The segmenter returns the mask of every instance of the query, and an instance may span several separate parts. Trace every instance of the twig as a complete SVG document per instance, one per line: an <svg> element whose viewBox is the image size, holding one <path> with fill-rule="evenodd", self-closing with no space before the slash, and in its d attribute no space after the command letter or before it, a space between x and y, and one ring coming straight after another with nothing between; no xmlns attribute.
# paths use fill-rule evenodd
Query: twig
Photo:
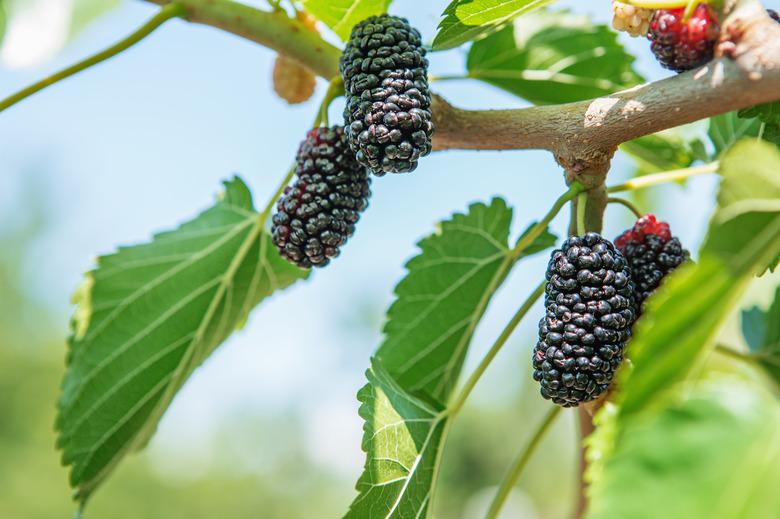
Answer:
<svg viewBox="0 0 780 519"><path fill-rule="evenodd" d="M631 202L629 200L617 197L611 197L606 200L608 204L612 203L621 205L629 209L638 219L642 217L643 213L638 209L638 207Z"/></svg>
<svg viewBox="0 0 780 519"><path fill-rule="evenodd" d="M524 317L544 292L545 282L543 282L534 290L517 311L505 327L493 345L464 385L463 389L448 407L448 415L452 416L456 415L460 411L481 377Z"/></svg>
<svg viewBox="0 0 780 519"><path fill-rule="evenodd" d="M641 189L661 184L679 181L695 176L717 172L720 163L716 161L705 165L669 171L638 177L622 184L611 186L607 188L607 193L616 193Z"/></svg>
<svg viewBox="0 0 780 519"><path fill-rule="evenodd" d="M141 27L121 41L102 51L86 59L48 77L0 101L0 112L5 110L28 97L77 73L100 63L124 51L142 40L171 18L182 16L185 12L183 7L172 2L162 7L159 12Z"/></svg>
<svg viewBox="0 0 780 519"><path fill-rule="evenodd" d="M496 519L513 487L514 487L522 472L538 446L554 422L561 410L561 407L554 405L548 412L543 420L527 444L514 461L509 470L506 476L502 481L497 493L492 502L486 516L486 519Z"/></svg>

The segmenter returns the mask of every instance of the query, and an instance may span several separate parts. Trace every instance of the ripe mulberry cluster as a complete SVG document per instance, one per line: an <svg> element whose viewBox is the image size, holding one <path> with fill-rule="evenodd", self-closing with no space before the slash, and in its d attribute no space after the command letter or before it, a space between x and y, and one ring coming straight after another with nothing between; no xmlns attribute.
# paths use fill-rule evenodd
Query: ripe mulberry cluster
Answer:
<svg viewBox="0 0 780 519"><path fill-rule="evenodd" d="M398 173L414 171L419 158L430 153L433 128L430 106L431 100L427 78L427 61L419 32L408 24L407 19L386 15L369 17L355 26L340 60L340 70L346 90L345 126L349 142L359 162L380 176L388 172Z"/></svg>
<svg viewBox="0 0 780 519"><path fill-rule="evenodd" d="M335 126L331 128L318 128L310 131L298 150L295 173L297 177L294 183L287 187L277 205L277 213L273 216L272 239L283 257L303 268L322 267L338 255L341 247L353 233L361 212L367 207L370 194L370 178L367 170L357 163L347 143L343 127Z"/></svg>
<svg viewBox="0 0 780 519"><path fill-rule="evenodd" d="M616 370L622 361L624 346L630 336L631 327L635 319L633 287L627 261L612 243L594 232L581 237L570 237L561 248L553 252L546 273L547 283L545 297L546 314L539 324L539 340L533 352L533 378L540 382L542 396L564 407L571 407L595 399L607 390Z"/></svg>
<svg viewBox="0 0 780 519"><path fill-rule="evenodd" d="M618 0L612 0L612 6L613 16L612 25L615 30L627 33L633 37L646 36L649 30L650 20L653 15L653 10L644 8L640 8L630 4L622 2Z"/></svg>
<svg viewBox="0 0 780 519"><path fill-rule="evenodd" d="M632 228L625 232L615 240L615 244L628 262L635 291L635 299L637 306L637 314L641 313L641 307L643 303L658 287L667 275L689 259L690 253L683 248L679 239L671 235L669 224L665 222L659 222L654 215L649 214L639 219Z"/></svg>
<svg viewBox="0 0 780 519"><path fill-rule="evenodd" d="M655 12L650 23L648 37L651 42L651 50L663 67L679 72L693 69L710 61L713 57L715 45L719 37L720 29L714 9L705 3L699 3L686 23L683 20L685 8L667 9L660 9Z"/></svg>

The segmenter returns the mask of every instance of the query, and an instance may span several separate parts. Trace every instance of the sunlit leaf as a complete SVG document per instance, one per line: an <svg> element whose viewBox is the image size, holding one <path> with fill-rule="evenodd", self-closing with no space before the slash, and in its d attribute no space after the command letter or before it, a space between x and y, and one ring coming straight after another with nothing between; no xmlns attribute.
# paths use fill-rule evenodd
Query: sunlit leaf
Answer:
<svg viewBox="0 0 780 519"><path fill-rule="evenodd" d="M538 11L518 19L511 25L473 44L468 55L467 66L469 76L489 83L537 104L564 103L602 96L640 83L644 80L633 68L634 57L625 51L613 31L606 26L593 24L587 15L578 15L565 11Z"/></svg>
<svg viewBox="0 0 780 519"><path fill-rule="evenodd" d="M720 171L723 177L718 196L718 207L711 221L708 235L695 264L680 268L648 302L642 318L635 326L635 334L629 346L628 355L632 359L633 369L621 369L616 401L619 405L621 417L663 404L663 396L692 371L710 350L723 322L735 308L750 279L765 269L770 260L780 252L780 165L780 152L763 142L749 140L736 145L722 158Z"/></svg>
<svg viewBox="0 0 780 519"><path fill-rule="evenodd" d="M780 385L780 286L775 293L773 301L768 310L764 311L757 306L742 312L742 331L751 353L778 385Z"/></svg>
<svg viewBox="0 0 780 519"><path fill-rule="evenodd" d="M225 184L225 190L217 204L175 230L159 234L149 243L119 249L117 253L99 258L97 270L91 271L74 299L77 304L72 327L67 373L62 387L57 424L63 463L72 466L69 480L83 503L126 453L147 443L168 405L192 372L228 337L262 299L306 276L306 272L290 265L279 256L252 205L251 195L243 182L237 178Z"/></svg>
<svg viewBox="0 0 780 519"><path fill-rule="evenodd" d="M690 142L674 131L668 131L645 136L625 143L620 146L620 150L627 154L636 161L640 175L644 174L685 168L690 166L696 159L700 158L698 151L693 149ZM697 144L701 141L693 141Z"/></svg>
<svg viewBox="0 0 780 519"><path fill-rule="evenodd" d="M304 0L303 4L306 10L329 27L345 42L349 37L352 27L368 17L385 13L392 0Z"/></svg>
<svg viewBox="0 0 780 519"><path fill-rule="evenodd" d="M363 448L367 455L365 470L357 485L358 494L346 517L357 519L427 517L430 497L439 461L438 453L447 419L445 410L458 379L475 329L493 295L504 279L515 260L510 253L508 239L512 213L503 200L494 199L490 205L473 204L467 214L458 214L440 224L438 231L420 242L421 253L407 264L408 274L396 289L397 299L389 309L384 342L378 350L367 374L368 384L360 391L361 415L365 419ZM545 232L523 254L530 254L551 246L556 238Z"/></svg>
<svg viewBox="0 0 780 519"><path fill-rule="evenodd" d="M737 113L739 117L748 119L759 118L763 123L779 125L780 123L780 101L776 101L774 102L764 104L741 110Z"/></svg>
<svg viewBox="0 0 780 519"><path fill-rule="evenodd" d="M728 150L741 139L749 137L761 138L766 141L775 144L780 150L780 124L763 124L760 118L744 118L738 115L736 111L710 118L709 136L715 148L715 157Z"/></svg>
<svg viewBox="0 0 780 519"><path fill-rule="evenodd" d="M776 490L780 484L780 444L778 437L780 414L776 401L758 388L727 379L719 379L697 389L687 400L670 406L649 419L629 422L605 464L601 475L591 487L588 519L655 519L659 517L692 518L774 518L780 508L780 495Z"/></svg>
<svg viewBox="0 0 780 519"><path fill-rule="evenodd" d="M535 11L553 2L555 0L453 0L447 7L442 15L443 19L440 23L438 32L433 43L434 50L442 50L452 48L484 36L500 28L518 16Z"/></svg>

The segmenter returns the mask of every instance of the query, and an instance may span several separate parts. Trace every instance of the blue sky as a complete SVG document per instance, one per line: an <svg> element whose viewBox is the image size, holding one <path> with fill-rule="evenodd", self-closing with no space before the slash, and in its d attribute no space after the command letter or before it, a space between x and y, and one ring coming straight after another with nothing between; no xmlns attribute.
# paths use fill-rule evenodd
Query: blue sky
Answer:
<svg viewBox="0 0 780 519"><path fill-rule="evenodd" d="M314 99L293 109L274 96L269 82L274 54L269 50L209 28L174 20L136 47L114 59L50 89L0 115L0 228L11 227L29 200L20 197L26 181L44 194L50 221L25 262L25 276L33 294L54 308L65 337L70 294L96 254L111 252L117 245L147 240L153 231L172 227L210 205L222 179L238 172L252 188L261 207L284 175L325 91L321 82ZM355 397L372 351L377 347L383 310L391 301L392 289L403 275L403 264L416 252L415 242L432 231L434 223L474 202L501 195L515 208L515 234L544 212L563 189L562 173L548 152L451 152L433 154L412 174L374 179L372 203L343 255L329 267L257 308L246 328L233 336L195 375L180 394L163 423L151 451L162 459L184 459L196 465L211 432L240 412L269 414L293 411L309 417L304 434L312 439L312 454L324 464L351 478L363 463L359 447L361 428ZM154 8L142 2L130 2L93 25L47 65L23 70L0 70L0 92L8 93L103 47L136 28L154 13ZM714 178L698 178L685 187L659 187L663 200L658 213L693 250L700 241L710 212ZM466 369L470 369L541 276L547 260L544 254L522 263L496 297L478 331ZM539 309L521 327L474 395L482 404L520 389L516 370L526 369ZM456 105L475 108L521 107L523 102L494 88L474 82L449 82L433 87ZM409 17L430 42L445 2L395 1L391 12ZM431 55L432 74L459 73L465 68L463 49ZM649 79L667 75L652 60L645 40L629 42L640 58L638 68ZM605 235L614 236L631 221L623 208L609 208ZM630 161L618 155L610 181L618 182L630 172ZM597 20L604 22L610 17L608 2L598 2ZM553 227L561 236L567 218L562 214ZM581 11L583 2L559 2ZM337 121L341 104L332 108L331 117ZM596 12L590 1L586 11Z"/></svg>

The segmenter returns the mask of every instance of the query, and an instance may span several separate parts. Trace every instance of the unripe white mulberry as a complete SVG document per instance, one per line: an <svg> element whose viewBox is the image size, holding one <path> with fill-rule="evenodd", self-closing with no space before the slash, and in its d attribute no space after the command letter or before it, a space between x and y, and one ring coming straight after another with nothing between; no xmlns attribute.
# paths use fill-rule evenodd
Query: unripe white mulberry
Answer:
<svg viewBox="0 0 780 519"><path fill-rule="evenodd" d="M653 10L642 8L617 0L612 0L613 17L612 24L614 29L618 31L625 32L634 37L646 36L649 30L650 20L653 14Z"/></svg>

